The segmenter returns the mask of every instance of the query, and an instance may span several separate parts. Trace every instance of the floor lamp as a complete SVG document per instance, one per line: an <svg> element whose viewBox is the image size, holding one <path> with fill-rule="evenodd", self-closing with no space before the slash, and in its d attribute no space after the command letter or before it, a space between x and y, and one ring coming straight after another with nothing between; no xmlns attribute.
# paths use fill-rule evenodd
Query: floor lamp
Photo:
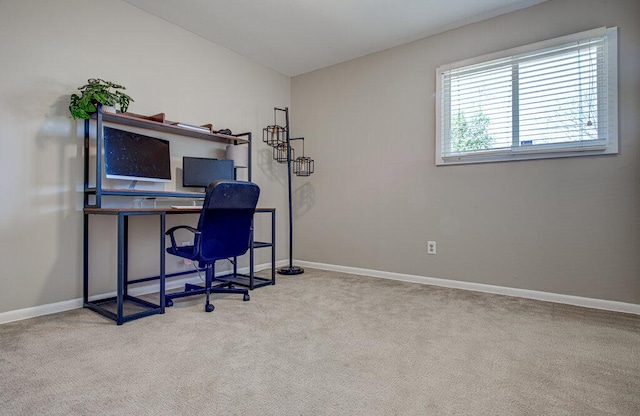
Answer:
<svg viewBox="0 0 640 416"><path fill-rule="evenodd" d="M310 176L314 170L314 161L310 158L304 156L304 138L291 138L289 126L289 111L287 106L284 109L274 108L274 124L263 129L263 141L273 148L273 157L278 163L287 163L288 193L289 235L289 266L278 269L278 274L289 275L295 275L304 273L304 269L293 265L293 223L292 200L292 172L298 176ZM291 145L291 141L302 141L302 156L295 158L295 152ZM284 113L285 119L285 126L278 125L277 118L279 112Z"/></svg>

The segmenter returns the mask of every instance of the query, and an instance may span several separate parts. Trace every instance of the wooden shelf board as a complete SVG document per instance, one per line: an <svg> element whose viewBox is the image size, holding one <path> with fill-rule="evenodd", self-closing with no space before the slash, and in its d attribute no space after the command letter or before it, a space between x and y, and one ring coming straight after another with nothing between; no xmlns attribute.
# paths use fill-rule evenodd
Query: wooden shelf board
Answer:
<svg viewBox="0 0 640 416"><path fill-rule="evenodd" d="M171 122L166 120L162 121L157 121L165 118L163 113L152 116L144 116L131 113L102 113L102 117L103 121L108 122L153 130L163 132L175 134L183 136L229 144L234 143L248 143L247 139L229 135L205 132L184 128L177 126L177 122Z"/></svg>

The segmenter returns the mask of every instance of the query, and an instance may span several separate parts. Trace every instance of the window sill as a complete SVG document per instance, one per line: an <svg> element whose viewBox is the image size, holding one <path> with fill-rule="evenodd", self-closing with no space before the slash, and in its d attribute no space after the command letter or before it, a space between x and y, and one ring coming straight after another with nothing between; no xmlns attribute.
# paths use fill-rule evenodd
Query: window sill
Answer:
<svg viewBox="0 0 640 416"><path fill-rule="evenodd" d="M597 146L586 148L582 148L578 150L572 150L560 149L543 151L531 149L526 151L520 149L513 151L512 150L504 151L487 152L483 154L448 156L436 159L436 165L441 166L484 163L503 162L525 160L535 160L544 159L589 156L609 155L618 153L617 146L615 149L609 148L609 149Z"/></svg>

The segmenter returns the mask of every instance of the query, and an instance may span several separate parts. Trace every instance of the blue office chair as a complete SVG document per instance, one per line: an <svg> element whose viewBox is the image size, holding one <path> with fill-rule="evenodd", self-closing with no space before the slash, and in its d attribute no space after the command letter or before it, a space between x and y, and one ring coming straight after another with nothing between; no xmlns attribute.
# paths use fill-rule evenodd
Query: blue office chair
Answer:
<svg viewBox="0 0 640 416"><path fill-rule="evenodd" d="M259 186L251 182L229 181L215 181L208 186L203 206L198 223L197 229L186 225L177 226L170 229L165 233L171 238L171 247L167 248L168 253L198 262L199 267L205 269L205 287L187 284L184 291L165 295L165 306L173 306L173 299L205 293L206 295L205 311L210 312L214 310L214 305L209 302L210 293L234 293L243 294L243 301L249 301L248 289L236 289L231 282L215 278L215 261L227 259L245 254L249 248L253 230L252 222L260 192ZM177 246L174 234L178 229L186 229L194 234L194 244L190 246ZM223 282L214 286L213 281Z"/></svg>

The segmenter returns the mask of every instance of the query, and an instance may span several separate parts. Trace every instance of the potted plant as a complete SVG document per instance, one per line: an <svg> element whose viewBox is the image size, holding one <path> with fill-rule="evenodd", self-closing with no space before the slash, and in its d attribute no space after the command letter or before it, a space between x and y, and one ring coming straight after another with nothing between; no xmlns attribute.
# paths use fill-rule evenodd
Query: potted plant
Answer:
<svg viewBox="0 0 640 416"><path fill-rule="evenodd" d="M101 104L104 106L112 106L119 105L121 111L126 112L130 102L134 101L130 96L124 93L125 87L111 82L100 79L89 79L87 84L77 89L81 91L81 96L74 94L71 95L69 109L74 119L89 119L92 113L97 112L97 104Z"/></svg>

